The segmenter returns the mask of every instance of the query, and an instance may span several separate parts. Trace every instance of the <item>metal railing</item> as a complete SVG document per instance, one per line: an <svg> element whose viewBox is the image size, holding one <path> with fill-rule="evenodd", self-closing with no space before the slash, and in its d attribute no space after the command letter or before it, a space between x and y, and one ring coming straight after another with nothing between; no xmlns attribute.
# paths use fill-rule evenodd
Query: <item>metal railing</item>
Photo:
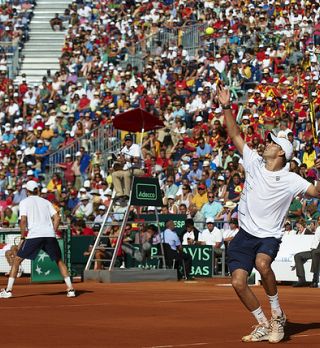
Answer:
<svg viewBox="0 0 320 348"><path fill-rule="evenodd" d="M1 50L6 56L7 60L7 67L8 77L12 79L13 79L17 76L19 68L19 59L20 53L19 46L17 42L1 42L0 40L0 44Z"/></svg>
<svg viewBox="0 0 320 348"><path fill-rule="evenodd" d="M91 154L99 151L102 153L100 165L102 169L107 170L108 168L108 163L112 158L112 154L117 152L120 150L121 142L120 137L119 130L115 129L112 125L104 125L106 126L101 126L95 129L74 141L67 146L54 152L49 155L48 164L49 165L48 172L48 178L51 178L52 174L60 171L59 167L56 166L56 164L65 162L65 157L69 153L74 160L76 154L80 149L80 147L84 147L90 155Z"/></svg>
<svg viewBox="0 0 320 348"><path fill-rule="evenodd" d="M183 44L184 49L187 50L189 55L192 56L196 55L198 49L202 48L202 37L204 33L205 24L195 24L190 26L167 28L160 28L159 31L136 43L134 48L135 54L126 54L125 60L120 63L124 69L129 62L133 66L137 66L140 71L144 66L144 56L148 50L152 56L154 56L158 47L176 47Z"/></svg>

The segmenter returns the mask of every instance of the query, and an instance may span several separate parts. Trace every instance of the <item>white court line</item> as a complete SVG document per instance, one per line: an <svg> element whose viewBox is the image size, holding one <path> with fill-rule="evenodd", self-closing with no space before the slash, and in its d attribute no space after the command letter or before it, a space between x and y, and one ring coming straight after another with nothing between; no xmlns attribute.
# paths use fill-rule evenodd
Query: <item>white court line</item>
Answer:
<svg viewBox="0 0 320 348"><path fill-rule="evenodd" d="M155 346L141 347L144 348L172 348L183 347L187 347L204 346L210 344L208 343L189 343L191 344L186 344L170 345L165 345Z"/></svg>
<svg viewBox="0 0 320 348"><path fill-rule="evenodd" d="M319 334L301 334L290 336L296 338L303 337L307 337L320 336L320 332Z"/></svg>

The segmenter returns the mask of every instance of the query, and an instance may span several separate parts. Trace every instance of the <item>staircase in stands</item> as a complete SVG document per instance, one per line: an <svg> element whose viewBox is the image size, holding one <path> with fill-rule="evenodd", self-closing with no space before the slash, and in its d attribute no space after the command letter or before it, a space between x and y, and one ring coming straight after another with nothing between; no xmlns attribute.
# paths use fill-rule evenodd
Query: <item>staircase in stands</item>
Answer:
<svg viewBox="0 0 320 348"><path fill-rule="evenodd" d="M25 45L20 55L21 63L18 76L16 78L16 82L21 81L23 72L26 74L27 82L32 85L41 83L43 76L47 76L47 71L50 70L52 76L56 71L60 70L59 61L64 41L65 31L53 31L50 25L49 21L54 17L56 13L63 14L68 5L72 3L72 0L56 0L52 1L46 0L38 0L34 10L34 15L29 26L30 30L30 39Z"/></svg>

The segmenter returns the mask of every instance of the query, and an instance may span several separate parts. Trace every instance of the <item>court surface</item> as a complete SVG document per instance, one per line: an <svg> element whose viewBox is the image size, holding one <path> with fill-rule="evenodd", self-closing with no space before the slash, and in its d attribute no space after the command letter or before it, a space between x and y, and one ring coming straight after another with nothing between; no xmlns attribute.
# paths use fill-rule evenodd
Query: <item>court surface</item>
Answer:
<svg viewBox="0 0 320 348"><path fill-rule="evenodd" d="M112 284L92 283L75 283L79 296L75 298L66 298L64 284L28 284L28 277L19 280L14 289L14 297L10 299L0 299L1 337L1 346L10 347L103 347L117 348L124 347L134 348L223 347L270 347L270 343L241 343L241 337L251 331L254 320L237 299L233 290L225 279L214 280L210 279L193 282L167 282ZM320 289L294 288L287 286L279 286L281 301L288 318L286 339L280 346L309 347L320 347ZM269 306L261 286L254 286L254 291L262 301L265 312L269 314ZM6 280L3 276L0 280L1 287L5 286Z"/></svg>

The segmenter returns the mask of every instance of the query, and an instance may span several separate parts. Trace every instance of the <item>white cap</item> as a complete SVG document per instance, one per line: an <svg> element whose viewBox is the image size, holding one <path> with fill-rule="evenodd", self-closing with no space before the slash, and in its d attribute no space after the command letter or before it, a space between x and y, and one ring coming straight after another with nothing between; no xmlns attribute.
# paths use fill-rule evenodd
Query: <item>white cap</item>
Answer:
<svg viewBox="0 0 320 348"><path fill-rule="evenodd" d="M210 166L210 162L207 160L206 159L203 163L203 165L204 167L209 166Z"/></svg>
<svg viewBox="0 0 320 348"><path fill-rule="evenodd" d="M91 185L90 180L85 180L83 185L85 188L89 188Z"/></svg>
<svg viewBox="0 0 320 348"><path fill-rule="evenodd" d="M105 195L112 195L112 190L109 188L107 188L105 192Z"/></svg>
<svg viewBox="0 0 320 348"><path fill-rule="evenodd" d="M78 157L76 156L81 156L81 152L79 151L75 153L77 154L74 156Z"/></svg>
<svg viewBox="0 0 320 348"><path fill-rule="evenodd" d="M43 141L41 139L36 142L39 144L41 144L39 143L43 144Z"/></svg>
<svg viewBox="0 0 320 348"><path fill-rule="evenodd" d="M201 116L197 116L195 121L198 122L202 122L203 118Z"/></svg>
<svg viewBox="0 0 320 348"><path fill-rule="evenodd" d="M105 205L101 205L97 208L100 210L105 210L106 209Z"/></svg>
<svg viewBox="0 0 320 348"><path fill-rule="evenodd" d="M33 174L33 170L28 170L27 173L28 176L31 175L33 176L34 172Z"/></svg>
<svg viewBox="0 0 320 348"><path fill-rule="evenodd" d="M87 194L85 195L84 195L80 197L80 201L86 200L90 200L90 198Z"/></svg>
<svg viewBox="0 0 320 348"><path fill-rule="evenodd" d="M35 180L31 180L27 182L25 186L25 187L28 191L33 192L36 188L37 190L38 186L37 182L33 181Z"/></svg>
<svg viewBox="0 0 320 348"><path fill-rule="evenodd" d="M188 171L190 168L189 164L182 164L181 169L184 171Z"/></svg>
<svg viewBox="0 0 320 348"><path fill-rule="evenodd" d="M209 217L206 219L206 223L214 223L214 218L213 217Z"/></svg>
<svg viewBox="0 0 320 348"><path fill-rule="evenodd" d="M168 195L168 199L175 199L175 195Z"/></svg>
<svg viewBox="0 0 320 348"><path fill-rule="evenodd" d="M225 181L225 180L224 176L220 175L221 176L218 176L217 180L220 181L218 180L224 181Z"/></svg>
<svg viewBox="0 0 320 348"><path fill-rule="evenodd" d="M293 152L293 147L291 143L288 139L284 138L280 138L275 136L274 134L270 132L268 135L269 140L271 140L275 143L279 145L285 153L285 156L287 160L290 160L292 158Z"/></svg>
<svg viewBox="0 0 320 348"><path fill-rule="evenodd" d="M42 193L44 194L48 192L48 189L46 188L42 188L41 190L41 194Z"/></svg>
<svg viewBox="0 0 320 348"><path fill-rule="evenodd" d="M32 166L33 164L33 162L29 161L25 164L28 166Z"/></svg>

